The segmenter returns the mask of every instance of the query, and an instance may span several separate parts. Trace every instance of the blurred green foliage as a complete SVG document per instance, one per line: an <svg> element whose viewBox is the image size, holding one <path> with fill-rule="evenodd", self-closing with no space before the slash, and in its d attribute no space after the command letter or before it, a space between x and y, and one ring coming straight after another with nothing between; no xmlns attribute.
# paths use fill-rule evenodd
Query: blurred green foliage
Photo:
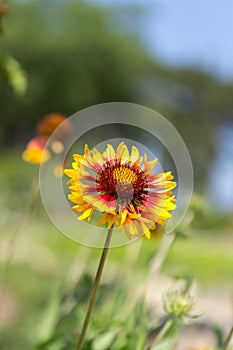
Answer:
<svg viewBox="0 0 233 350"><path fill-rule="evenodd" d="M130 20L135 17L135 10L113 7L106 7L83 0L53 1L29 1L11 0L9 13L3 18L4 34L1 39L1 51L11 55L21 67L17 74L9 79L9 86L3 80L0 84L1 98L0 147L25 143L31 136L36 122L45 114L52 112L61 112L69 116L81 109L99 103L115 101L124 101L138 103L155 109L169 118L181 134L191 153L197 185L201 185L206 178L210 164L217 152L216 135L219 126L230 121L233 107L232 97L233 83L225 83L197 69L179 69L168 67L151 56L130 25ZM26 72L28 88L24 95L16 94L12 87L12 80L19 82L17 90L25 91L25 75L22 71ZM140 8L136 15L140 18Z"/></svg>
<svg viewBox="0 0 233 350"><path fill-rule="evenodd" d="M53 111L59 111L69 115L82 108L95 104L108 101L130 101L137 98L137 90L140 79L149 75L152 62L135 36L123 32L112 24L114 13L99 6L82 1L63 1L56 3L52 1L36 1L22 2L18 1L11 3L11 12L7 20L3 43L14 57L18 59L28 74L29 88L26 95L22 98L16 96L5 86L1 86L3 95L2 116L1 122L5 133L5 142L11 135L15 136L15 128L17 122L17 132L23 133L23 129L34 126L36 121L44 114Z"/></svg>
<svg viewBox="0 0 233 350"><path fill-rule="evenodd" d="M6 54L2 54L0 57L0 75L5 81L12 89L15 93L21 95L25 94L27 87L27 79L25 71L22 68L18 61Z"/></svg>
<svg viewBox="0 0 233 350"><path fill-rule="evenodd" d="M30 184L38 175L38 168L22 162L19 151L32 135L35 124L46 113L56 111L69 115L85 107L98 103L113 101L122 101L138 103L154 108L172 121L188 145L199 185L205 178L209 165L216 152L215 135L220 125L231 120L233 84L221 82L203 72L192 69L178 69L167 67L150 56L141 42L126 26L127 16L121 19L121 10L107 8L80 0L57 1L35 0L27 1L11 0L9 13L2 20L0 69L1 73L0 90L1 96L0 147L20 145L18 149L2 150L0 180L1 193L0 202L1 253L0 273L3 274L9 251L13 251L13 260L9 268L5 285L8 299L4 301L4 314L8 316L2 322L0 349L66 350L74 346L86 308L87 300L100 251L79 246L60 235L48 218L39 199L34 203L32 215L18 233L15 240L11 240L12 234L17 227L29 195ZM86 350L115 349L119 350L144 349L149 336L154 337L163 325L164 319L150 320L144 301L140 301L136 307L132 308L132 298L138 285L143 284L159 245L158 240L144 241L136 259L134 251L127 247L111 250L106 275L99 292L92 324L85 345ZM161 271L171 276L195 276L203 286L216 285L220 289L232 280L232 217L216 213L203 198L195 195L186 217L187 225L183 223L178 229L178 236ZM177 329L172 328L161 344L154 344L153 350L173 348ZM215 326L216 337L221 347L224 337L223 330Z"/></svg>

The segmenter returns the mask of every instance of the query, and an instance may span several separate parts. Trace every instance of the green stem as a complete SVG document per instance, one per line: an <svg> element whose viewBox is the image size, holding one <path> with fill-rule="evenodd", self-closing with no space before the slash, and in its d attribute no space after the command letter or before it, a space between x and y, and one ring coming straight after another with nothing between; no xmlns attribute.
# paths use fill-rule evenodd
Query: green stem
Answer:
<svg viewBox="0 0 233 350"><path fill-rule="evenodd" d="M174 323L174 319L170 318L165 321L165 322L162 326L159 332L152 338L154 339L149 340L147 346L146 350L150 350L154 345L159 343L164 337L173 325Z"/></svg>
<svg viewBox="0 0 233 350"><path fill-rule="evenodd" d="M154 344L159 342L159 341L163 339L163 338L171 327L173 323L173 318L172 320L171 318L167 320L158 334L157 334Z"/></svg>
<svg viewBox="0 0 233 350"><path fill-rule="evenodd" d="M102 253L98 268L96 274L90 298L88 307L80 336L77 346L77 350L81 350L89 323L94 304L96 296L103 270L107 255L109 248L111 238L113 229L113 227L111 227L108 231L104 247Z"/></svg>
<svg viewBox="0 0 233 350"><path fill-rule="evenodd" d="M233 327L232 327L227 337L223 347L223 350L227 350L229 345L230 345L230 342L233 336Z"/></svg>

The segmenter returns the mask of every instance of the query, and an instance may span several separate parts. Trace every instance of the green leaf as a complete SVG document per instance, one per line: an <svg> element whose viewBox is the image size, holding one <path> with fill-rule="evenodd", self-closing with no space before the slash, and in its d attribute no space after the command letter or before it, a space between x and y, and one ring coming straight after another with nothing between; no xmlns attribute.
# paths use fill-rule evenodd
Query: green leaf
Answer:
<svg viewBox="0 0 233 350"><path fill-rule="evenodd" d="M36 332L37 339L40 341L45 341L50 338L53 334L54 332L59 319L60 313L60 308L62 297L62 293L61 289L55 293L51 298L41 318L38 328Z"/></svg>
<svg viewBox="0 0 233 350"><path fill-rule="evenodd" d="M21 95L25 94L28 84L27 76L25 72L18 61L7 54L5 57L4 55L2 62L3 68L5 72L5 76L8 83L13 89L16 94Z"/></svg>
<svg viewBox="0 0 233 350"><path fill-rule="evenodd" d="M120 289L115 298L114 303L112 303L111 315L110 314L111 319L115 318L115 317L119 311L120 310L121 310L123 305L126 300L127 296L126 290L124 289Z"/></svg>
<svg viewBox="0 0 233 350"><path fill-rule="evenodd" d="M146 303L144 299L142 299L140 303L138 305L136 309L137 311L137 318L140 322L140 325L145 328L147 329L149 328L147 311L147 307Z"/></svg>
<svg viewBox="0 0 233 350"><path fill-rule="evenodd" d="M176 342L176 339L174 338L168 338L170 339L166 339L159 343L160 344L156 344L149 350L173 350Z"/></svg>
<svg viewBox="0 0 233 350"><path fill-rule="evenodd" d="M54 336L54 337L41 343L36 346L36 350L58 350L63 349L65 343L64 338L66 337L58 336Z"/></svg>
<svg viewBox="0 0 233 350"><path fill-rule="evenodd" d="M143 333L141 332L138 337L137 341L137 345L135 349L136 350L144 350L146 346L147 340L147 332L143 332Z"/></svg>
<svg viewBox="0 0 233 350"><path fill-rule="evenodd" d="M113 342L116 336L119 331L119 329L114 329L99 336L94 340L93 345L93 350L102 350L109 349L109 348Z"/></svg>

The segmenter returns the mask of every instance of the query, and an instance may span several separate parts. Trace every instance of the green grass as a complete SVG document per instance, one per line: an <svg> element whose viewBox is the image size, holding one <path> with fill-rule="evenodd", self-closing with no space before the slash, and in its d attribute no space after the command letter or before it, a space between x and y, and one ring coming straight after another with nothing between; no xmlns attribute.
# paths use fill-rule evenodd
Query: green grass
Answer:
<svg viewBox="0 0 233 350"><path fill-rule="evenodd" d="M21 162L20 153L16 151L15 153L7 153L1 156L0 184L2 189L0 200L0 247L1 251L0 268L1 277L4 273L7 253L12 250L13 255L6 278L5 285L7 291L17 306L9 323L4 325L5 339L1 344L7 344L8 348L17 349L14 344L20 344L19 348L30 349L25 332L31 323L31 329L36 324L38 316L50 298L62 284L66 290L71 288L83 272L87 272L94 276L100 256L101 250L82 246L70 240L57 230L48 217L38 196L36 204L32 214L24 223L11 242L10 238L17 227L29 194L28 190L34 178L38 175L38 167ZM176 276L190 276L204 286L213 286L219 288L223 286L232 284L232 278L233 256L232 251L233 237L230 230L230 226L222 227L213 226L205 230L193 229L189 237L185 238L178 237L171 249L165 261L162 271L165 275ZM160 240L151 239L142 241L141 249L137 242L123 247L111 249L108 256L108 264L105 269L105 274L112 282L127 285L132 279L139 281L146 277L150 269L151 263L159 248ZM11 340L14 334L15 340Z"/></svg>
<svg viewBox="0 0 233 350"><path fill-rule="evenodd" d="M203 233L194 232L188 239L179 239L172 248L166 260L163 271L172 274L184 274L193 276L193 278L204 284L218 284L227 283L232 281L233 253L232 255L233 236L227 232L220 236L213 232Z"/></svg>

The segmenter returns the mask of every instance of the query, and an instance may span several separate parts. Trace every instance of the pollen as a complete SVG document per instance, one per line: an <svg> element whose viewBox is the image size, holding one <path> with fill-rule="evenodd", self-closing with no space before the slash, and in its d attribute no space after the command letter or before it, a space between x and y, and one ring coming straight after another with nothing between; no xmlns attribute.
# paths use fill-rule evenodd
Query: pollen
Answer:
<svg viewBox="0 0 233 350"><path fill-rule="evenodd" d="M117 183L120 182L125 183L129 183L133 184L137 181L138 177L136 173L131 169L126 167L122 167L122 166L118 168L115 168L113 172L113 177Z"/></svg>
<svg viewBox="0 0 233 350"><path fill-rule="evenodd" d="M136 208L139 202L140 204L146 192L147 185L144 173L140 169L136 164L132 165L130 163L122 164L116 161L114 162L106 162L104 169L100 172L97 185L97 192L107 195L115 200L121 206L123 203L126 207L130 203Z"/></svg>

